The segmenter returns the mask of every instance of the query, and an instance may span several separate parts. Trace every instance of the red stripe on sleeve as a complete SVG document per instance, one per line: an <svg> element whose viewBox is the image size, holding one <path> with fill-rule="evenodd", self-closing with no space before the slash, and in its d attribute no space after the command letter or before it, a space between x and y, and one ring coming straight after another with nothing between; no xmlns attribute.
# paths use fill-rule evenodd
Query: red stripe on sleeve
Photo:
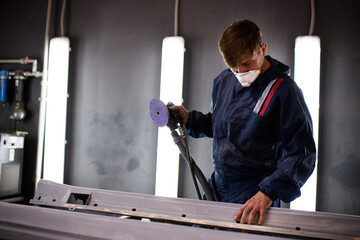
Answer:
<svg viewBox="0 0 360 240"><path fill-rule="evenodd" d="M280 78L273 86L267 97L267 98L264 104L261 108L260 113L259 111L259 116L263 116L264 113L272 98L278 87L284 79L282 78Z"/></svg>

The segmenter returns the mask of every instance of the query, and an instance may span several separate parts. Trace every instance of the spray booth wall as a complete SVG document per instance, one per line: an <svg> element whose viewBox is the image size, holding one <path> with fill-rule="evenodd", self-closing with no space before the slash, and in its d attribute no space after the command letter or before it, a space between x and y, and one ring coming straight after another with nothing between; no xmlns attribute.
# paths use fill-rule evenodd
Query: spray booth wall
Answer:
<svg viewBox="0 0 360 240"><path fill-rule="evenodd" d="M71 41L65 183L78 186L153 194L155 186L156 150L157 129L149 117L148 108L150 100L159 96L161 49L162 38L173 35L174 1L164 0L131 0L115 1L77 0L68 2L65 17L65 33ZM320 36L322 48L321 57L321 96L317 210L360 215L360 179L357 173L360 169L360 124L359 76L355 72L360 62L357 41L360 36L357 24L360 20L356 9L360 8L360 2L353 0L338 1L318 0L316 4L316 16L314 34ZM308 34L310 23L310 1L300 0L226 0L222 1L212 0L180 0L179 34L184 37L186 47L184 77L184 106L189 109L195 109L205 112L209 111L211 90L213 79L225 66L217 49L217 42L220 35L227 26L238 18L247 18L256 22L263 31L263 39L268 45L268 54L293 67L295 37ZM38 68L42 69L47 1L1 0L0 5L0 59L13 59L27 56L40 60ZM16 125L17 130L27 131L25 147L24 193L29 200L33 193L36 156L40 87L40 79L31 79L27 81L26 102L27 118ZM189 143L192 155L207 177L212 173L211 148L211 139L190 139ZM187 165L180 161L179 197L196 198ZM59 35L61 1L53 1L51 37ZM9 104L0 110L0 131L9 130L9 119L13 106ZM5 66L15 68L19 66Z"/></svg>

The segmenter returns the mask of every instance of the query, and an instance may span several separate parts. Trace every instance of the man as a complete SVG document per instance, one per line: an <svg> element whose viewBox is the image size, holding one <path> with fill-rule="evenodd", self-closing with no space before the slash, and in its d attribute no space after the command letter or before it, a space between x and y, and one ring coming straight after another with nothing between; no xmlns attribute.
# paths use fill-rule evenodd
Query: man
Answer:
<svg viewBox="0 0 360 240"><path fill-rule="evenodd" d="M183 106L174 106L173 109L178 111L187 129L187 133L194 137L213 137L213 163L215 172L209 180L215 200L219 201L239 203L244 204L234 217L235 221L252 224L256 215L260 213L258 224L262 224L266 211L270 206L279 207L280 201L289 202L300 196L300 189L312 173L315 163L315 146L312 131L312 121L301 91L289 76L289 68L280 62L266 55L267 49L267 44L261 42L261 31L255 23L247 20L238 20L228 27L222 35L219 42L219 49L226 64L229 68L223 71L214 81L211 112L206 114L196 111L187 111Z"/></svg>

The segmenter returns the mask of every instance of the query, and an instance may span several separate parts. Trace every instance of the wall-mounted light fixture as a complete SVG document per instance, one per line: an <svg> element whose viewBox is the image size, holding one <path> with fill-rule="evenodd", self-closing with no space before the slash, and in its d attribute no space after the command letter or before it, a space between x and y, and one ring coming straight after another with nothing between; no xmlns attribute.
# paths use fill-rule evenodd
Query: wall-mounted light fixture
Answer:
<svg viewBox="0 0 360 240"><path fill-rule="evenodd" d="M172 102L176 105L182 105L183 72L185 43L184 37L174 36L172 37L167 37L163 39L162 51L161 72L160 94L160 98L164 103ZM178 189L179 167L179 151L177 147L174 143L168 128L158 128L157 162L156 165L156 173L155 194L159 196L173 197L177 197Z"/></svg>
<svg viewBox="0 0 360 240"><path fill-rule="evenodd" d="M63 183L64 173L65 140L67 107L68 91L68 78L69 60L70 42L67 37L57 37L50 40L49 61L47 87L46 115L45 118L45 137L44 154L43 177L44 179L54 181L59 183Z"/></svg>
<svg viewBox="0 0 360 240"><path fill-rule="evenodd" d="M298 85L302 90L306 102L312 118L313 124L313 133L317 151L318 149L318 137L319 115L319 110L320 76L320 54L321 50L320 45L320 38L317 36L300 36L296 38L295 45L295 63L294 78ZM301 189L301 197L293 201L290 205L292 209L314 211L316 210L316 206L317 166L318 159L316 159L316 165L312 175Z"/></svg>
<svg viewBox="0 0 360 240"><path fill-rule="evenodd" d="M295 39L295 56L294 79L298 85L302 90L304 97L312 118L313 124L313 133L317 151L318 149L318 130L319 126L320 88L320 52L321 54L320 39L318 36L312 36L315 19L315 9L314 0L311 0L311 8L312 12L311 17L311 24L308 36L300 36ZM301 196L290 204L290 208L299 210L314 211L316 210L317 173L317 168L318 156L316 156L316 164L312 175L301 189Z"/></svg>
<svg viewBox="0 0 360 240"><path fill-rule="evenodd" d="M171 102L177 105L182 105L183 74L184 62L185 42L184 38L178 35L178 18L179 0L175 0L174 25L174 36L167 37L163 39L162 46L161 72L160 93L160 99L165 103ZM170 197L177 197L178 191L179 165L179 150L174 143L168 128L158 128L157 160L156 165L155 195Z"/></svg>

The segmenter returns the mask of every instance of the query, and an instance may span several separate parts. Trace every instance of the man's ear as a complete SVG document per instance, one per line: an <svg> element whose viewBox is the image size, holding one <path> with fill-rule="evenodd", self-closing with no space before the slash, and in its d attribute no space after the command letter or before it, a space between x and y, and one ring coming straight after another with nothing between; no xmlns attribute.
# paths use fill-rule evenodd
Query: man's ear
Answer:
<svg viewBox="0 0 360 240"><path fill-rule="evenodd" d="M263 56L266 56L267 50L267 44L266 43L262 43L260 50Z"/></svg>

